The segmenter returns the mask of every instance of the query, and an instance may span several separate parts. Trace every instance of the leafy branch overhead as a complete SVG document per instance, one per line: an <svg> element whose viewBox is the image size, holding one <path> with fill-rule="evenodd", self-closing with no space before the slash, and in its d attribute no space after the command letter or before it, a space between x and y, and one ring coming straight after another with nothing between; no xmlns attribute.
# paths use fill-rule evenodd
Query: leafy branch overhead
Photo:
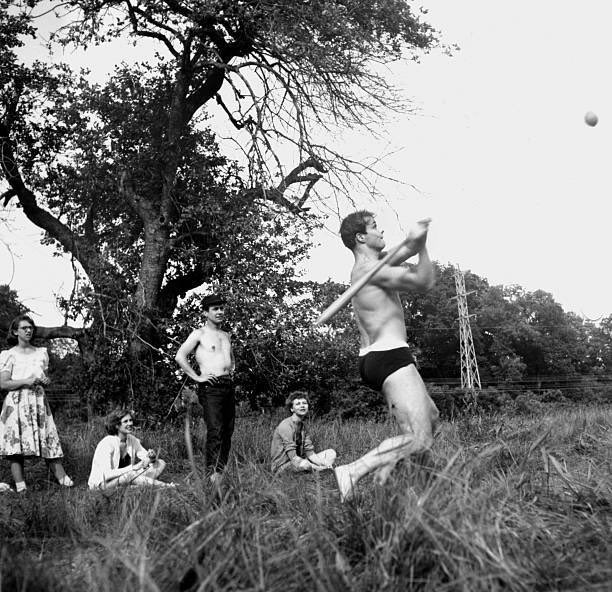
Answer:
<svg viewBox="0 0 612 592"><path fill-rule="evenodd" d="M249 161L257 165L252 169L253 185L264 184L264 176L272 177L284 169L276 152L281 144L293 146L299 163L314 157L336 173L347 173L352 167L326 142L317 141L317 134L332 126L361 127L374 130L390 110L404 111L406 104L384 73L383 65L406 57L415 58L438 43L437 34L406 1L336 0L273 0L239 1L234 0L118 2L114 0L97 2L80 1L63 3L61 9L70 15L71 22L60 29L54 37L60 43L86 46L129 34L135 39L145 38L173 62L176 110L173 119L177 133L205 105L214 98L235 128L247 131L248 141L241 147Z"/></svg>
<svg viewBox="0 0 612 592"><path fill-rule="evenodd" d="M39 35L36 29L47 2L0 1L0 208L20 207L26 217L45 232L44 240L69 254L80 276L70 297L64 301L67 318L83 318L93 349L106 339L113 356L123 351L131 360L143 360L144 344L164 345L164 326L186 294L197 287L223 282L242 261L254 261L253 252L275 272L265 276L267 285L247 280L247 289L264 299L268 290L282 298L293 290L289 281L307 251L308 235L335 189L347 189L349 175L368 168L338 153L331 130L360 126L369 135L387 111L406 107L382 72L389 61L417 56L437 44L436 34L404 0L279 1L169 0L146 1L84 0L58 3L53 9L58 18L48 46L54 52L120 39L133 42L145 60L137 65L119 64L103 83L95 83L87 71L76 73L65 65L21 62L18 47ZM241 166L222 150L218 140L219 119L211 119L211 113L227 121L232 141L244 157ZM333 191L317 191L324 181Z"/></svg>

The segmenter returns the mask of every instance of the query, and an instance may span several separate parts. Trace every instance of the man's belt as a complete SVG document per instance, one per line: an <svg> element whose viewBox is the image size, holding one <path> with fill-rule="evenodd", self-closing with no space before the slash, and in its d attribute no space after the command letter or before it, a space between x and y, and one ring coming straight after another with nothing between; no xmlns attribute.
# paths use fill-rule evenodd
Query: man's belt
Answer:
<svg viewBox="0 0 612 592"><path fill-rule="evenodd" d="M230 386L234 383L231 375L228 374L215 377L214 381L206 384L206 386Z"/></svg>

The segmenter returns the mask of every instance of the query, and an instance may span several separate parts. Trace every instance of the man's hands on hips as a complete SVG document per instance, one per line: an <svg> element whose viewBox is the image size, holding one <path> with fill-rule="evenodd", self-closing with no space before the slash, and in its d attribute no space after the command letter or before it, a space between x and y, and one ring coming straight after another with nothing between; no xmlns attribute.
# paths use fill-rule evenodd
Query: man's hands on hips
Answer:
<svg viewBox="0 0 612 592"><path fill-rule="evenodd" d="M196 382L201 383L206 383L212 386L216 384L218 380L217 376L211 373L203 373L197 377Z"/></svg>

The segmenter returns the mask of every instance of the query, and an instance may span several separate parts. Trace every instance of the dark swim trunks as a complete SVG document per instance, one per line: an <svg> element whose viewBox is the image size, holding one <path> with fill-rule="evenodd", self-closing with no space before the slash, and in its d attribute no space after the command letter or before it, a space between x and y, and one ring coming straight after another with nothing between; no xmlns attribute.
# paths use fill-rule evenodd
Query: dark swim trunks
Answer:
<svg viewBox="0 0 612 592"><path fill-rule="evenodd" d="M366 385L378 391L382 391L382 386L386 378L397 370L416 363L408 347L400 347L394 349L379 351L372 351L363 356L359 356L359 369L362 380Z"/></svg>

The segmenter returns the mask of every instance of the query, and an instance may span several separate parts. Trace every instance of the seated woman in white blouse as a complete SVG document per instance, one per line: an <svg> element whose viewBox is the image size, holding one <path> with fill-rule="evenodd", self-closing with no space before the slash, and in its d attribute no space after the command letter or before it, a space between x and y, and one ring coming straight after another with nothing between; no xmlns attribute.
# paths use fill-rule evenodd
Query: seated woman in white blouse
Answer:
<svg viewBox="0 0 612 592"><path fill-rule="evenodd" d="M137 486L174 487L174 483L166 483L157 479L166 467L166 463L158 457L154 449L146 450L137 438L132 435L133 427L133 419L130 411L120 409L112 412L107 418L105 427L108 434L98 444L94 453L88 484L90 489L113 489L120 485Z"/></svg>

